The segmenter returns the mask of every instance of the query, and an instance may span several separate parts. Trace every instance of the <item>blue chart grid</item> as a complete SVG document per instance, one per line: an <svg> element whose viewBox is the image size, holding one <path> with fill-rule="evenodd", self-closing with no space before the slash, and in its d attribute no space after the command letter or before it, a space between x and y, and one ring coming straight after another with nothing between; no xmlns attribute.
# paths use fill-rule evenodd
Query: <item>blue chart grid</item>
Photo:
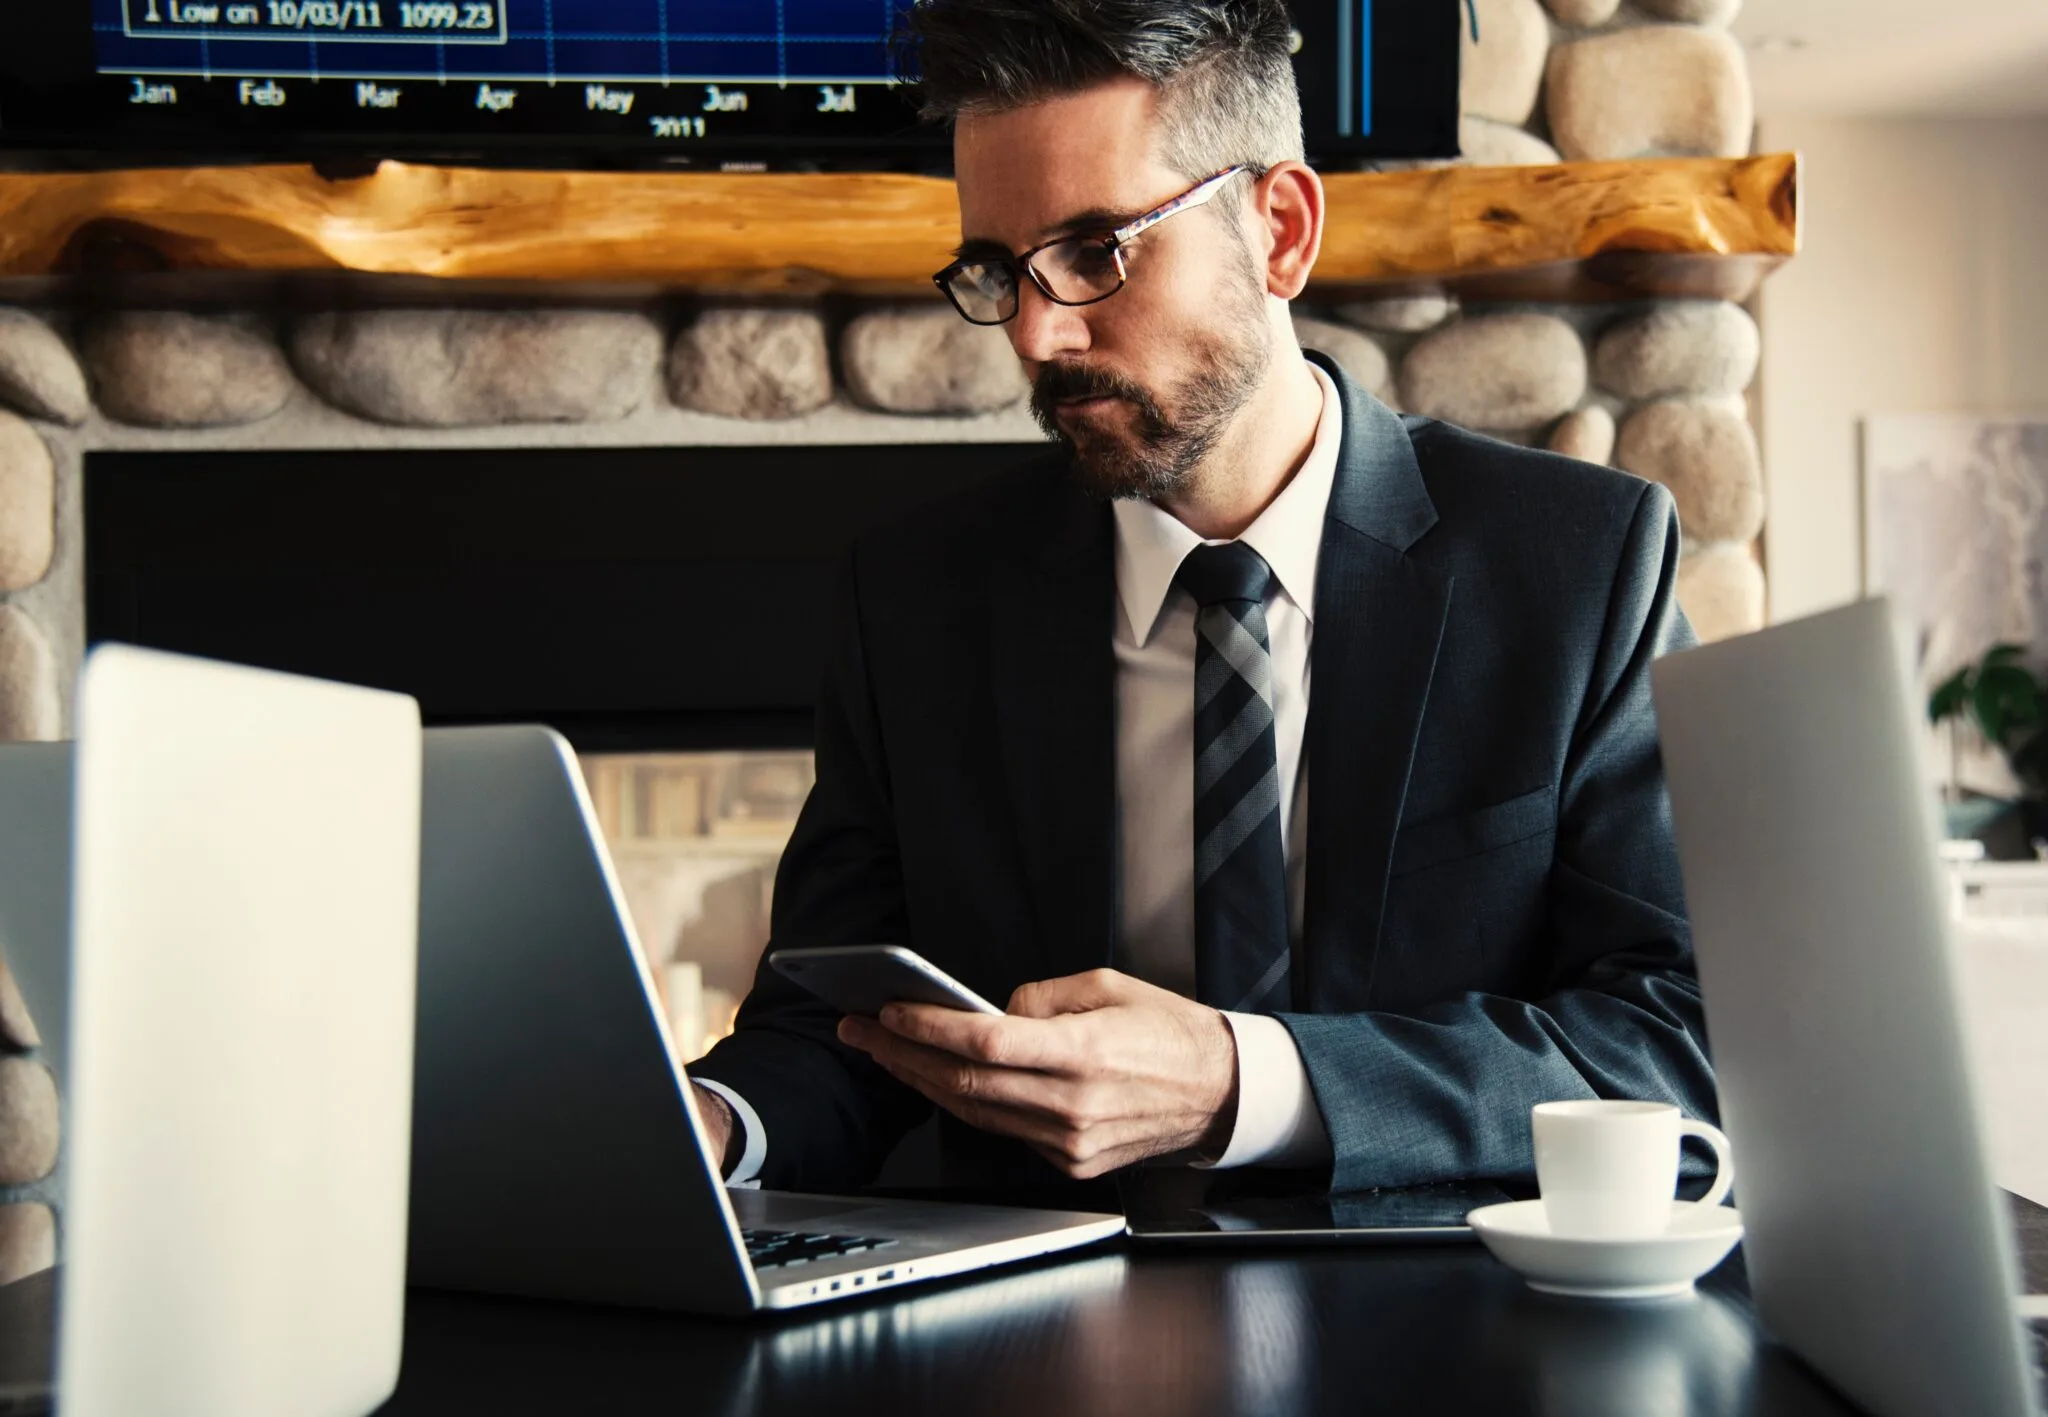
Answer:
<svg viewBox="0 0 2048 1417"><path fill-rule="evenodd" d="M93 0L96 62L101 73L283 78L310 77L531 81L888 83L894 76L887 39L897 14L910 0L454 0L111 0Z"/></svg>

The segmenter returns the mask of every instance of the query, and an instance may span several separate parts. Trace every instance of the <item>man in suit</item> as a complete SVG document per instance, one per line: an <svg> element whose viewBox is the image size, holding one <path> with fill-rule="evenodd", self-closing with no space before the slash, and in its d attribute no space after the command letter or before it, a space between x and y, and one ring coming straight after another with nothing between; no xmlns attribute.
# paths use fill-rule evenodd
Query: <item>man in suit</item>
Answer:
<svg viewBox="0 0 2048 1417"><path fill-rule="evenodd" d="M1323 188L1305 164L1282 0L930 0L913 10L929 112L952 120L964 244L938 281L963 317L1007 332L1056 451L857 545L847 568L818 719L817 780L776 877L773 946L906 943L1009 1011L1000 1019L914 1004L844 1021L763 966L731 1036L691 1070L731 1182L838 1191L867 1183L899 1137L937 1106L949 1175L988 1183L1094 1177L1137 1162L1311 1166L1336 1190L1530 1172L1529 1105L1583 1096L1659 1098L1711 1118L1715 1102L1650 703L1650 661L1692 639L1672 596L1679 539L1671 498L1654 484L1389 411L1322 354L1302 354L1289 321L1323 236Z"/></svg>

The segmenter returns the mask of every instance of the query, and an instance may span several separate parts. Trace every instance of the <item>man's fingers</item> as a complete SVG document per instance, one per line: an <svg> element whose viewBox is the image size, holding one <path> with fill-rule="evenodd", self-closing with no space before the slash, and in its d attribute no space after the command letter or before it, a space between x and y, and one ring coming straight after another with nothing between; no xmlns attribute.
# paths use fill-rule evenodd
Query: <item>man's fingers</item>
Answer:
<svg viewBox="0 0 2048 1417"><path fill-rule="evenodd" d="M918 1062L920 1072L936 1080L946 1066L962 1068L972 1065L959 1056L907 1040L870 1020L850 1016L841 1020L838 1030L841 1040L866 1052L877 1062L894 1072Z"/></svg>
<svg viewBox="0 0 2048 1417"><path fill-rule="evenodd" d="M1140 1159L1208 1146L1227 1133L1235 1091L1237 1061L1229 1027L1216 1011L1113 971L1100 970L1026 986L1012 997L1010 1015L994 1017L913 1004L890 1004L879 1021L843 1019L839 1037L866 1052L899 1080L973 1126L1019 1138L1039 1147L1070 1175L1091 1176Z"/></svg>
<svg viewBox="0 0 2048 1417"><path fill-rule="evenodd" d="M1096 1119L1084 1104L1093 1100L1095 1091L1090 1085L1044 1073L984 1065L901 1038L891 1037L877 1044L871 1054L876 1061L904 1081L913 1080L946 1093L1031 1113L1063 1125L1084 1125Z"/></svg>
<svg viewBox="0 0 2048 1417"><path fill-rule="evenodd" d="M876 1035L870 1055L895 1078L973 1127L1025 1141L1062 1172L1079 1179L1096 1176L1156 1152L1144 1121L1111 1114L1098 1084L1027 1071L988 1067L869 1026Z"/></svg>
<svg viewBox="0 0 2048 1417"><path fill-rule="evenodd" d="M935 1104L977 1129L1020 1139L1064 1173L1079 1179L1099 1175L1123 1163L1131 1149L1116 1127L1075 1130L1036 1112L975 1097L963 1097L906 1071L896 1075Z"/></svg>
<svg viewBox="0 0 2048 1417"><path fill-rule="evenodd" d="M1007 1012L1012 1016L1036 1019L1048 1019L1064 1014L1084 1012L1129 1001L1135 980L1115 970L1103 968L1069 976L1029 983L1019 987L1010 998Z"/></svg>
<svg viewBox="0 0 2048 1417"><path fill-rule="evenodd" d="M889 1031L912 1041L981 1063L1010 1068L1072 1071L1078 1062L1062 1033L1043 1020L984 1015L934 1005L893 1002L882 1009L881 1024Z"/></svg>
<svg viewBox="0 0 2048 1417"><path fill-rule="evenodd" d="M908 1067L885 1065L893 1075L937 1105L979 1129L1019 1138L1036 1145L1055 1145L1062 1129L1054 1120L1023 1109L1012 1107L980 1097L959 1093Z"/></svg>
<svg viewBox="0 0 2048 1417"><path fill-rule="evenodd" d="M963 1095L982 1095L996 1079L1009 1071L978 1063L958 1053L916 1042L866 1019L849 1017L842 1019L838 1031L842 1041L866 1051L878 1063L899 1077L912 1073L932 1085ZM1016 1078L1035 1078L1043 1075L1017 1071Z"/></svg>
<svg viewBox="0 0 2048 1417"><path fill-rule="evenodd" d="M1043 1075L982 1068L898 1039L875 1052L876 1060L897 1079L973 1127L1024 1140L1062 1171L1077 1178L1095 1176L1148 1154L1144 1124L1100 1113L1088 1087Z"/></svg>

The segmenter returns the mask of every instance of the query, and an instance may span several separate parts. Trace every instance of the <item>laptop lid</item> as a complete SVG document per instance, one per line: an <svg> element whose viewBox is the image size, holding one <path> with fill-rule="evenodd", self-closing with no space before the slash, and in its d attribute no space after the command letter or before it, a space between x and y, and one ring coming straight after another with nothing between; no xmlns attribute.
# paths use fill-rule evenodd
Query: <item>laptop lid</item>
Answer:
<svg viewBox="0 0 2048 1417"><path fill-rule="evenodd" d="M573 756L558 734L537 726L436 728L425 733L419 998L409 1272L414 1284L719 1313L745 1313L759 1306L760 1292L670 1044L662 1013Z"/></svg>
<svg viewBox="0 0 2048 1417"><path fill-rule="evenodd" d="M1943 1412L2025 1417L2034 1410L2023 1332L2013 1310L2018 1287L2008 1213L1989 1176L1976 1091L1966 1062L1933 799L1919 761L1917 696L1886 603L1876 600L1665 658L1652 667L1654 692L1723 1117L1735 1151L1748 1273L1763 1324L1859 1404L1880 1416Z"/></svg>
<svg viewBox="0 0 2048 1417"><path fill-rule="evenodd" d="M66 1417L145 1412L220 1416L367 1412L394 1390L400 1358L419 836L419 719L410 697L118 646L102 646L87 658L78 694L64 1279L59 1320L59 1397Z"/></svg>

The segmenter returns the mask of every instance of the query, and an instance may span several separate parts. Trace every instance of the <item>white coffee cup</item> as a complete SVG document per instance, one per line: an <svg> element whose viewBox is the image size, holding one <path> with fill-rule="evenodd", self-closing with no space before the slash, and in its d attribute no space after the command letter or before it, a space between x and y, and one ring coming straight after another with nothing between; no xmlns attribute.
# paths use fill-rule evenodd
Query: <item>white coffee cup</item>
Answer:
<svg viewBox="0 0 2048 1417"><path fill-rule="evenodd" d="M1683 1117L1675 1104L1618 1100L1575 1100L1540 1103L1531 1109L1536 1167L1545 1212L1552 1234L1569 1237L1607 1239L1642 1238L1665 1233L1671 1219L1683 1135L1705 1139L1716 1155L1717 1177L1699 1204L1717 1205L1726 1197L1735 1176L1727 1137L1713 1126Z"/></svg>

